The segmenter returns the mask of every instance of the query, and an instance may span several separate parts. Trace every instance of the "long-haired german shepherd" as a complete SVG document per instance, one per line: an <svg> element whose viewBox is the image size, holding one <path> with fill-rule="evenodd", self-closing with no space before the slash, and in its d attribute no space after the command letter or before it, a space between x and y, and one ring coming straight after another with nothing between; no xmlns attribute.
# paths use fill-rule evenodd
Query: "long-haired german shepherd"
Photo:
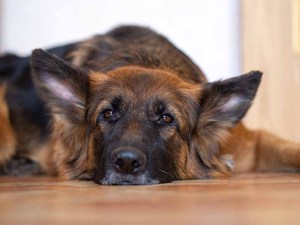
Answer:
<svg viewBox="0 0 300 225"><path fill-rule="evenodd" d="M65 179L91 179L100 184L154 184L184 179L210 178L229 175L233 172L242 172L262 170L300 170L300 145L284 141L269 133L262 131L250 131L240 123L256 94L262 74L256 71L226 80L209 83L199 68L183 53L162 36L147 28L131 26L122 26L104 35L96 36L86 41L44 51L40 49L34 50L30 59L7 54L0 58L0 105L0 159L1 175L32 175L45 173L59 176Z"/></svg>

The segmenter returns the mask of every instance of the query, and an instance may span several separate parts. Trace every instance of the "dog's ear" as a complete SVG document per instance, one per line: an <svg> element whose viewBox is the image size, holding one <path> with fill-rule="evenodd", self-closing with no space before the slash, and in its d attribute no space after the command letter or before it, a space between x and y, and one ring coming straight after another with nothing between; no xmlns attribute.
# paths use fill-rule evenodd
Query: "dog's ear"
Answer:
<svg viewBox="0 0 300 225"><path fill-rule="evenodd" d="M201 117L208 118L200 122L205 122L209 121L226 123L230 128L242 119L248 110L255 96L261 80L262 73L257 71L252 71L247 74L236 77L222 81L219 81L206 84L201 98L200 103L202 113Z"/></svg>
<svg viewBox="0 0 300 225"><path fill-rule="evenodd" d="M58 115L62 116L72 122L77 123L84 118L86 98L88 87L88 78L86 74L79 69L67 62L55 56L40 49L37 49L32 52L31 61L31 65L33 77L33 80L39 92L52 113Z"/></svg>
<svg viewBox="0 0 300 225"><path fill-rule="evenodd" d="M248 110L255 96L261 80L262 73L257 71L252 71L247 74L229 79L210 83L207 83L204 88L200 102L200 111L199 120L193 136L192 147L198 155L206 167L217 170L222 173L226 173L229 168L218 159L216 157L221 143L225 141L228 136L230 128L234 127L244 116Z"/></svg>
<svg viewBox="0 0 300 225"><path fill-rule="evenodd" d="M87 152L87 127L85 122L86 104L86 100L88 92L88 75L75 66L51 54L39 49L33 51L31 58L31 66L34 84L51 113L53 121L52 128L53 129L52 136L56 143L58 143L59 148L56 148L56 164L58 168L55 168L60 175L68 179L73 179L79 176L87 170L86 166Z"/></svg>

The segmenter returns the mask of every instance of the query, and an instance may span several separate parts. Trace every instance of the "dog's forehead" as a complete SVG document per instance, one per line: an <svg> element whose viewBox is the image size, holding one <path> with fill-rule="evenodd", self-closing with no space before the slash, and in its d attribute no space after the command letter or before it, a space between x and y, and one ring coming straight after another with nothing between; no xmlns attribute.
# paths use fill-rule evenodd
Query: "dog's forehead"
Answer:
<svg viewBox="0 0 300 225"><path fill-rule="evenodd" d="M92 92L102 92L102 94L106 94L128 96L132 99L144 99L152 96L155 97L164 99L173 98L177 98L181 95L185 95L198 96L201 91L201 87L199 85L195 85L185 82L176 76L171 73L165 71L154 69L147 69L139 67L124 67L112 71L106 74L93 73L90 77L90 81Z"/></svg>

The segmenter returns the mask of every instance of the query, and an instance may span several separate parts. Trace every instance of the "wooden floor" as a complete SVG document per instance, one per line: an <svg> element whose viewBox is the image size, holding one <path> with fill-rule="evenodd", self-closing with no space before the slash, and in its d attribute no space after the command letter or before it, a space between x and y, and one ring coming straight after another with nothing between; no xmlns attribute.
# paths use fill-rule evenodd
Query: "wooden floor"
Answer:
<svg viewBox="0 0 300 225"><path fill-rule="evenodd" d="M17 224L41 224L45 225L50 224L56 225L61 224L68 225L85 224L104 224L108 225L125 224L131 225L140 224L156 225L161 224L206 224L238 225L247 224L277 225L300 224L300 174L248 174L233 177L229 179L219 180L209 180L177 182L169 184L149 186L100 186L90 182L79 181L61 182L51 178L28 178L24 179L8 178L0 178L0 225Z"/></svg>

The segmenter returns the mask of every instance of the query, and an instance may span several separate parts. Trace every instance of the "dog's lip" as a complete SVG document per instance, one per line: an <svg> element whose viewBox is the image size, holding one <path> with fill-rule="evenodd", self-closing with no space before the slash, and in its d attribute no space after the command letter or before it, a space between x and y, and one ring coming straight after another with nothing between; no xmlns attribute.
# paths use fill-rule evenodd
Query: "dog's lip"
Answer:
<svg viewBox="0 0 300 225"><path fill-rule="evenodd" d="M128 180L124 180L120 182L115 184L116 185L138 185Z"/></svg>
<svg viewBox="0 0 300 225"><path fill-rule="evenodd" d="M101 184L114 185L122 185L120 186L125 185L123 186L128 185L126 186L131 185L151 185L153 181L148 182L144 183L146 182L142 182L138 180L134 181L128 180L116 180L114 181L110 182L112 183L103 183ZM159 182L155 182L153 183L157 183Z"/></svg>
<svg viewBox="0 0 300 225"><path fill-rule="evenodd" d="M112 185L119 186L117 185L124 186L131 186L146 185L153 185L161 183L159 182L154 181L156 182L139 183L141 182L133 182L125 180L125 181L116 182L109 184L106 185Z"/></svg>
<svg viewBox="0 0 300 225"><path fill-rule="evenodd" d="M145 174L139 175L132 176L134 175L129 175L123 176L117 173L113 173L113 176L106 176L99 180L95 179L94 179L96 183L103 185L150 185L162 183L158 180L150 177Z"/></svg>

